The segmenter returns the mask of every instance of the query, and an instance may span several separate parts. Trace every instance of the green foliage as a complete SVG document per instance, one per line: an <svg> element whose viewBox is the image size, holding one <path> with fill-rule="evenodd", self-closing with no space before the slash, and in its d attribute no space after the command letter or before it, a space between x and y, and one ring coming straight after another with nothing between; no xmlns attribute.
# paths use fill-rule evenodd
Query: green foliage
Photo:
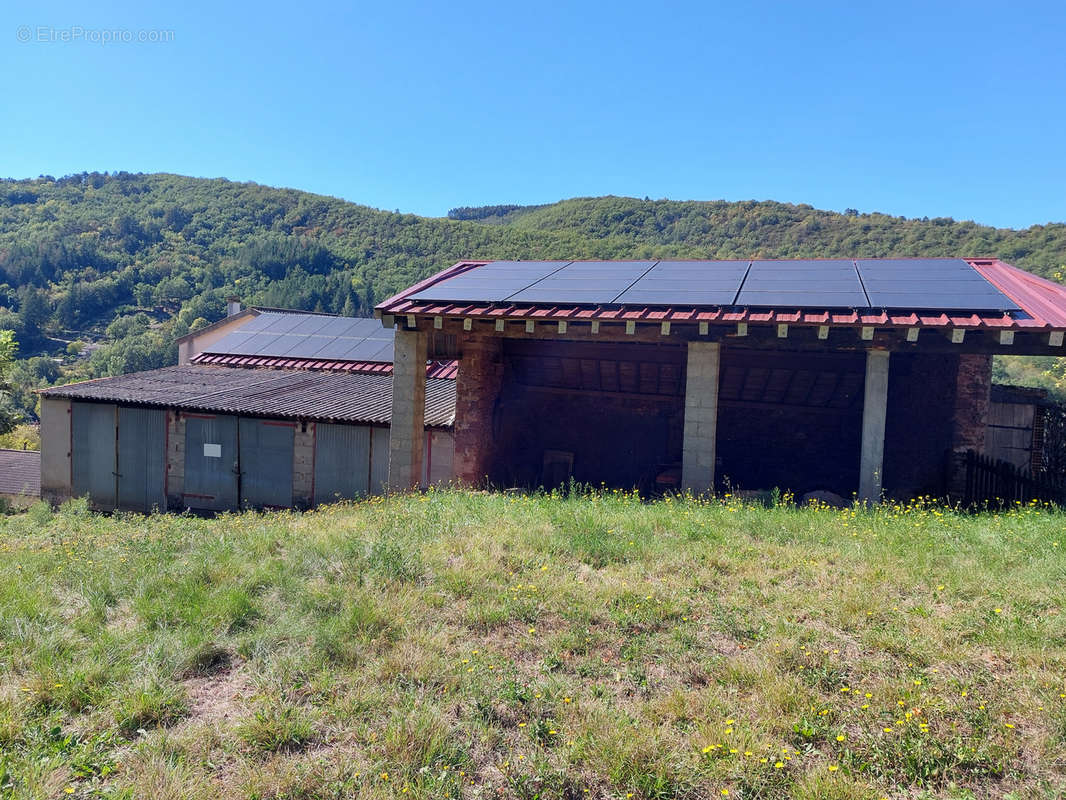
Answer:
<svg viewBox="0 0 1066 800"><path fill-rule="evenodd" d="M18 419L16 408L11 401L11 388L13 384L11 374L17 349L13 330L0 330L0 434L8 434L13 430Z"/></svg>
<svg viewBox="0 0 1066 800"><path fill-rule="evenodd" d="M24 423L16 425L9 431L0 435L0 448L22 450L40 450L40 436L38 426Z"/></svg>

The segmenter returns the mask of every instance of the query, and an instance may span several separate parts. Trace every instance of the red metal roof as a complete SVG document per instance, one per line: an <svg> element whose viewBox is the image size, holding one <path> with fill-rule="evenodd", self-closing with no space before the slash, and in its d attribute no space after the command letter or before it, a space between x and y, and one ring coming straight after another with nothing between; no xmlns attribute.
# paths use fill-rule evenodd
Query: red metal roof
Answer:
<svg viewBox="0 0 1066 800"><path fill-rule="evenodd" d="M642 305L597 306L572 304L532 303L489 303L414 301L407 298L428 286L491 262L481 261L463 261L389 298L377 306L377 312L387 314L549 320L584 320L730 324L738 323L890 327L986 328L1000 330L1066 330L1066 288L995 259L964 259L1022 309L1024 313L983 312L970 314L946 313L853 310L849 311L784 308L740 308L708 306L669 307Z"/></svg>
<svg viewBox="0 0 1066 800"><path fill-rule="evenodd" d="M225 355L220 354L200 353L191 358L190 362L196 364L208 364L250 368L279 368L337 372L371 373L376 374L392 374L393 364L383 362L322 360L299 358ZM439 379L455 379L458 371L458 361L429 361L427 365L427 377Z"/></svg>

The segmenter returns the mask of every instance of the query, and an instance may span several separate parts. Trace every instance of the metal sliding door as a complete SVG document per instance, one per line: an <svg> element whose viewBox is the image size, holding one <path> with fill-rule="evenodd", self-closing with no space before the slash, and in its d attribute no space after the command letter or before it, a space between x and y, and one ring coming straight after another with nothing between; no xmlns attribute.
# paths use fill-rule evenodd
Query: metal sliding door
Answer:
<svg viewBox="0 0 1066 800"><path fill-rule="evenodd" d="M166 509L165 484L166 440L165 411L153 409L119 407L117 433L117 503L119 508L144 512Z"/></svg>
<svg viewBox="0 0 1066 800"><path fill-rule="evenodd" d="M269 420L241 418L239 422L239 433L240 495L242 507L291 507L293 502L293 451L295 423Z"/></svg>
<svg viewBox="0 0 1066 800"><path fill-rule="evenodd" d="M370 482L371 429L367 427L341 424L317 423L316 428L314 470L314 500L316 504L332 502L339 499L349 499L364 496L369 492Z"/></svg>
<svg viewBox="0 0 1066 800"><path fill-rule="evenodd" d="M184 503L190 508L202 510L225 510L238 508L238 476L237 418L229 416L190 414L185 416L185 448Z"/></svg>
<svg viewBox="0 0 1066 800"><path fill-rule="evenodd" d="M113 511L116 505L116 405L110 404L71 402L72 445L72 489L75 496L89 496L90 505L100 510Z"/></svg>

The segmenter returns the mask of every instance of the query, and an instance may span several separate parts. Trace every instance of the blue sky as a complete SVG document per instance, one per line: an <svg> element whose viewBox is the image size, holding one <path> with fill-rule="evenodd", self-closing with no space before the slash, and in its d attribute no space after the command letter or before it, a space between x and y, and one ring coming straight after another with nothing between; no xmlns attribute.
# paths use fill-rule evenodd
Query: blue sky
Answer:
<svg viewBox="0 0 1066 800"><path fill-rule="evenodd" d="M384 208L437 216L458 205L551 202L565 197L612 194L679 199L765 199L915 216L950 216L1011 228L1066 219L1066 3L648 3L320 3L313 7L284 3L74 3L8 1L0 11L0 176L23 177L97 170L164 171L295 187ZM171 31L163 43L101 42L107 31Z"/></svg>

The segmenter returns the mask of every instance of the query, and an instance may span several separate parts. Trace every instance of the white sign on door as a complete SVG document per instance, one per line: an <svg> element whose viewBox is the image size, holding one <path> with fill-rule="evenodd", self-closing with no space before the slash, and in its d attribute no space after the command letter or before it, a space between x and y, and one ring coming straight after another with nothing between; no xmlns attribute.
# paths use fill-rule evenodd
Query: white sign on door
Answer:
<svg viewBox="0 0 1066 800"><path fill-rule="evenodd" d="M203 451L204 457L220 458L222 454L222 449L221 444L213 443L205 443L203 446Z"/></svg>

